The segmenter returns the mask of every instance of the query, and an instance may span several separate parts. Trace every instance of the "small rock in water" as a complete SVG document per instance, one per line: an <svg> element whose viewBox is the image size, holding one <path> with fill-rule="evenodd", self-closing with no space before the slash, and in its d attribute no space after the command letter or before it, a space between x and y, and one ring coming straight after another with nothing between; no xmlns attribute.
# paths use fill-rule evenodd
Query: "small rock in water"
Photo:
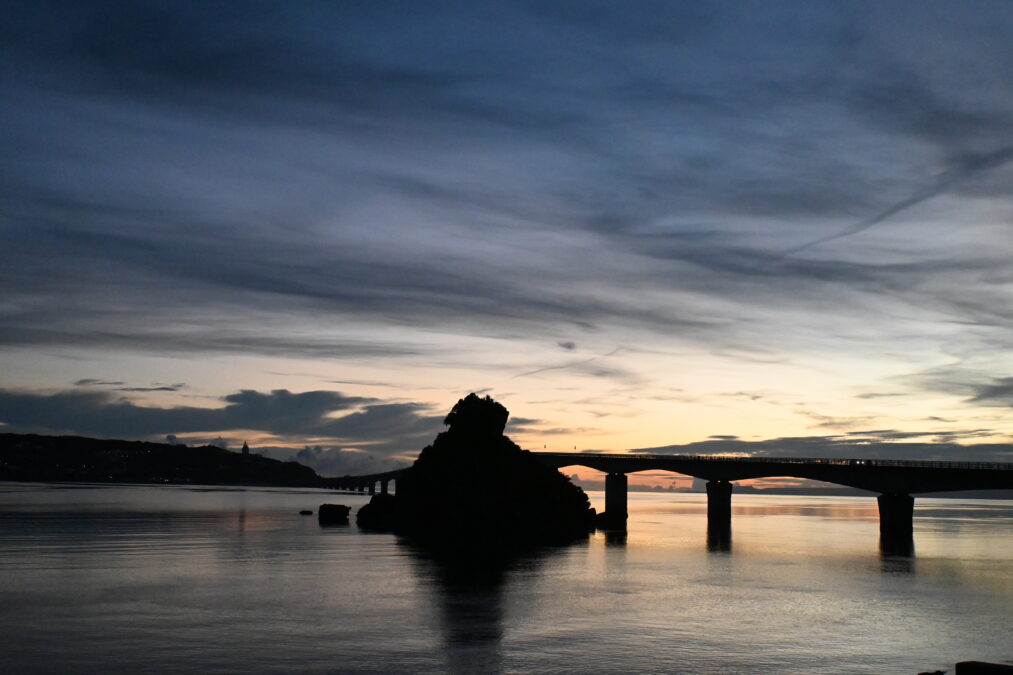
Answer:
<svg viewBox="0 0 1013 675"><path fill-rule="evenodd" d="M322 504L318 510L318 519L321 524L332 524L347 523L349 518L350 507L345 505L335 504Z"/></svg>
<svg viewBox="0 0 1013 675"><path fill-rule="evenodd" d="M310 510L302 510L298 513L300 513L300 515L312 515L314 511Z"/></svg>

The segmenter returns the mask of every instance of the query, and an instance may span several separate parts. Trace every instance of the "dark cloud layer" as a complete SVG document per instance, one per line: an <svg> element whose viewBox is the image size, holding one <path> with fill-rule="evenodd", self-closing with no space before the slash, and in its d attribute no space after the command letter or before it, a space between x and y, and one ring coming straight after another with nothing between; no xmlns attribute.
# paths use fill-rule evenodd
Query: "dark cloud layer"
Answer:
<svg viewBox="0 0 1013 675"><path fill-rule="evenodd" d="M970 400L975 402L1013 407L1013 377L997 378L988 383L974 385L974 395Z"/></svg>
<svg viewBox="0 0 1013 675"><path fill-rule="evenodd" d="M369 2L229 3L40 0L8 6L0 29L0 347L384 361L448 356L430 335L510 337L558 347L567 358L534 362L518 376L574 375L637 386L643 377L618 361L584 355L585 337L610 331L641 340L682 344L736 358L881 353L912 339L969 362L971 348L1001 354L1013 347L1008 227L1013 150L1013 17L1006 2L709 3L501 2ZM367 424L388 423L408 436L428 413L405 404L245 393L214 412L180 408L152 412L91 388L115 385L81 381L77 391L45 396L49 405L66 409L64 428L97 429L114 417L136 433L174 433L250 421L266 405L272 433L366 434ZM972 405L1009 403L1003 371L994 384L967 379L960 394ZM1 413L39 425L57 422L32 411L32 394L8 392ZM121 391L169 391L143 382ZM958 324L960 335L935 329Z"/></svg>
<svg viewBox="0 0 1013 675"><path fill-rule="evenodd" d="M920 190L911 196L898 202L869 218L853 225L840 232L834 233L791 249L788 254L796 254L815 246L859 233L881 223L905 210L946 192L963 181L967 180L982 172L1001 167L1013 159L1013 146L1007 146L986 154L977 154L963 158L959 165L949 170L939 177L930 185Z"/></svg>
<svg viewBox="0 0 1013 675"><path fill-rule="evenodd" d="M79 387L105 387L110 388L114 391L137 392L172 392L179 391L186 388L186 383L180 383L169 384L159 383L153 383L149 386L128 386L124 381L110 381L93 378L83 378L75 381L73 384Z"/></svg>
<svg viewBox="0 0 1013 675"><path fill-rule="evenodd" d="M0 390L0 422L6 423L5 430L18 432L69 433L118 438L160 438L171 435L216 432L257 431L290 438L322 438L335 445L366 448L380 455L411 454L419 450L442 429L442 416L432 414L428 406L416 403L383 402L372 398L350 396L330 391L312 391L296 393L281 389L266 393L246 389L223 397L224 406L219 408L142 406L107 392L70 391L45 394Z"/></svg>
<svg viewBox="0 0 1013 675"><path fill-rule="evenodd" d="M625 250L673 264L656 283L687 285L722 300L777 302L794 283L848 283L868 291L913 292L927 273L914 266L776 261L792 233L771 231L760 248L746 244L737 224L743 216L826 222L831 229L819 242L854 233L1009 160L1010 89L1000 78L1008 43L978 38L976 55L962 54L984 87L967 89L954 74L919 68L885 27L904 13L898 5L872 11L820 2L801 11L791 2L700 8L663 3L619 11L609 5L497 3L475 12L454 3L383 3L253 3L242 11L208 3L38 2L11 7L2 30L6 85L4 174L5 292L43 300L1 317L7 343L114 341L163 349L252 348L272 352L272 337L220 336L213 327L197 336L152 328L146 299L161 298L160 316L184 319L188 300L215 307L232 300L272 307L422 323L435 313L450 321L484 315L491 320L587 325L626 322L708 338L709 313L604 300L591 276L569 263L525 281L511 265L485 266L480 233L505 227L530 236L549 228L573 234L556 242L565 257L587 232L601 238L605 250ZM886 132L903 151L906 136L937 147L935 181L862 175L869 158L853 154L843 139L873 140ZM920 10L920 30L944 52L983 24L1005 26L1005 6L984 3L958 18L949 4ZM397 221L420 209L428 218L386 226L393 237L378 247L348 237L373 199L387 196ZM442 260L401 249L395 233L431 226L433 239L464 236L473 242ZM630 288L652 283L632 267L595 273ZM425 166L450 150L477 158L472 169L452 159L445 169ZM545 282L555 276L577 281L581 291L555 294ZM69 303L53 294L73 277L84 282ZM322 217L336 223L331 237L308 236ZM277 350L322 353L313 346L280 339ZM509 255L522 255L523 246L493 239ZM439 222L449 214L468 225L446 227ZM218 196L198 183L217 183Z"/></svg>
<svg viewBox="0 0 1013 675"><path fill-rule="evenodd" d="M872 430L827 436L790 437L756 441L748 441L731 438L719 438L679 445L640 449L634 452L666 454L709 454L740 453L751 456L766 457L846 458L879 459L907 459L947 461L1013 462L1013 443L960 443L980 435L991 435L990 430L969 430L954 432L901 432L893 430Z"/></svg>

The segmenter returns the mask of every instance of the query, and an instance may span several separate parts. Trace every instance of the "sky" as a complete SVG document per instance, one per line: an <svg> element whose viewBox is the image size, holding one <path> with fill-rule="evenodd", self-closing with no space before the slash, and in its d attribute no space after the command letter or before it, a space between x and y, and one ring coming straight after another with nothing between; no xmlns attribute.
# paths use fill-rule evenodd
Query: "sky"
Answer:
<svg viewBox="0 0 1013 675"><path fill-rule="evenodd" d="M1013 6L1008 2L423 2L54 2L42 0L0 4L0 430L238 445L301 460L330 475L403 465L434 437L453 402L471 391L490 395L511 409L510 437L532 450L694 452L1013 461Z"/></svg>

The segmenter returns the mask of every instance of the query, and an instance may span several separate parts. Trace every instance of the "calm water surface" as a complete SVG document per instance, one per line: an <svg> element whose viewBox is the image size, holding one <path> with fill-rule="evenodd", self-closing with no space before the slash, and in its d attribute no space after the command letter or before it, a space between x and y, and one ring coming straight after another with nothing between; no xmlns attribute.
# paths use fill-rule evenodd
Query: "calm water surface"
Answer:
<svg viewBox="0 0 1013 675"><path fill-rule="evenodd" d="M916 555L910 559L880 556L875 499L735 495L731 551L708 551L704 495L630 493L631 529L624 543L595 535L585 544L543 551L464 580L395 536L361 533L353 526L324 528L297 511L330 502L361 506L366 497L310 490L22 484L0 482L0 673L104 672L569 673L808 673L913 675L920 670L950 669L958 659L1013 661L1013 502L918 498L916 505ZM603 495L590 493L600 508Z"/></svg>

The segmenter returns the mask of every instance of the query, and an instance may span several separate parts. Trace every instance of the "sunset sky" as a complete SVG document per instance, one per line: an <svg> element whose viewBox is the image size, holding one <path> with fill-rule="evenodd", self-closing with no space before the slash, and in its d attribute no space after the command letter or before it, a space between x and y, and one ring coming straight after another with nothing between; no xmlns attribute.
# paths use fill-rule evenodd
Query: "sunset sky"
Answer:
<svg viewBox="0 0 1013 675"><path fill-rule="evenodd" d="M403 462L433 438L454 401L472 391L492 395L513 413L508 434L526 448L1013 460L1013 2L365 2L5 2L0 44L0 430L200 443L217 440L302 459L324 473L352 473Z"/></svg>

